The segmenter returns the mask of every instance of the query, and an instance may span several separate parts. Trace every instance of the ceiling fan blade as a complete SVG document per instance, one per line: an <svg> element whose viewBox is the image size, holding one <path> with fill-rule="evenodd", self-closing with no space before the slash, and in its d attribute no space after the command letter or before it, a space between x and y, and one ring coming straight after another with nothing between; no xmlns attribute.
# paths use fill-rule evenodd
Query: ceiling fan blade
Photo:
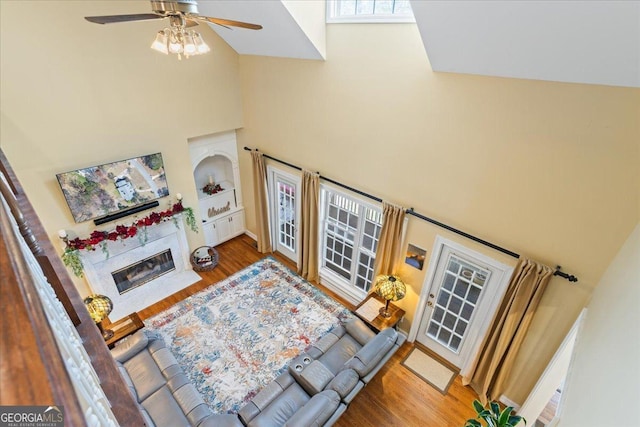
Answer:
<svg viewBox="0 0 640 427"><path fill-rule="evenodd" d="M254 24L237 21L229 20L220 18L216 18L203 16L191 17L226 27L238 27L242 28L255 30L259 30L263 28L261 25Z"/></svg>
<svg viewBox="0 0 640 427"><path fill-rule="evenodd" d="M163 19L163 16L151 13L146 14L139 14L121 15L101 16L97 16L85 17L86 20L93 23L102 24L117 23L121 22L136 21L156 19Z"/></svg>
<svg viewBox="0 0 640 427"><path fill-rule="evenodd" d="M197 21L190 19L186 19L186 27L189 28L194 27L199 25Z"/></svg>

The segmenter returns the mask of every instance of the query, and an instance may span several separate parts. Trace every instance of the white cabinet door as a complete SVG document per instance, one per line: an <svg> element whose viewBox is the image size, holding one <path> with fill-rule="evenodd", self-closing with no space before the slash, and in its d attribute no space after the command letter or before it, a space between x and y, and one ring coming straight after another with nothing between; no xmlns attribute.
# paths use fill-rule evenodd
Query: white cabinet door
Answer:
<svg viewBox="0 0 640 427"><path fill-rule="evenodd" d="M215 246L223 242L241 234L245 232L244 217L244 210L240 210L230 214L224 215L213 221L208 223L203 226L206 244L210 246Z"/></svg>
<svg viewBox="0 0 640 427"><path fill-rule="evenodd" d="M231 236L229 237L234 237L241 234L245 231L244 220L244 211L240 210L230 216L230 222Z"/></svg>
<svg viewBox="0 0 640 427"><path fill-rule="evenodd" d="M204 225L203 224L203 228L205 239L205 243L209 246L215 246L221 242L218 238L217 228L215 222L210 222Z"/></svg>
<svg viewBox="0 0 640 427"><path fill-rule="evenodd" d="M231 237L231 216L225 216L215 221L214 224L217 234L218 240L217 244L223 242L227 240Z"/></svg>

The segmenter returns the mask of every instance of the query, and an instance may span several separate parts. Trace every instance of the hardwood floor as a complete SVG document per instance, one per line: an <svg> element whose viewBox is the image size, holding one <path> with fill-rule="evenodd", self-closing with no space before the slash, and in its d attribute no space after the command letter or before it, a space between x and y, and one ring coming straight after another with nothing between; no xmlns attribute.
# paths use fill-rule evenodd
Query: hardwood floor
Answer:
<svg viewBox="0 0 640 427"><path fill-rule="evenodd" d="M445 396L400 364L414 346L406 342L374 378L355 398L347 410L336 423L336 427L422 426L445 427L462 427L467 419L475 415L471 405L476 395L470 388L462 386L458 376ZM139 316L144 320L162 311L185 298L215 283L261 259L266 256L257 252L254 241L250 237L243 235L217 246L220 258L218 266L213 271L199 273L203 280L139 312ZM353 310L353 306L322 286L314 284L347 307ZM295 271L295 266L291 261L276 252L273 257Z"/></svg>

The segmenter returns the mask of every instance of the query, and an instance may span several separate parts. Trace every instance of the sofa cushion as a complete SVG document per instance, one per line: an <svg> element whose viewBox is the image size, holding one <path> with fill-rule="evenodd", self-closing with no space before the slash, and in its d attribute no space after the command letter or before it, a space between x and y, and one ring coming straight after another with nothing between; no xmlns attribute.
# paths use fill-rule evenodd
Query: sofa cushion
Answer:
<svg viewBox="0 0 640 427"><path fill-rule="evenodd" d="M157 426L186 427L192 427L189 421L184 415L179 405L173 396L169 388L165 386L156 391L141 403Z"/></svg>
<svg viewBox="0 0 640 427"><path fill-rule="evenodd" d="M397 331L391 328L387 328L379 333L356 353L350 360L345 363L344 368L349 368L354 370L362 377L366 376L380 361L389 351L395 344L397 337Z"/></svg>
<svg viewBox="0 0 640 427"><path fill-rule="evenodd" d="M346 334L342 337L318 359L335 375L341 370L345 362L349 360L362 346L353 338L348 334Z"/></svg>
<svg viewBox="0 0 640 427"><path fill-rule="evenodd" d="M288 387L275 399L254 418L246 425L249 427L278 427L282 426L301 408L311 399L301 386L294 382Z"/></svg>
<svg viewBox="0 0 640 427"><path fill-rule="evenodd" d="M181 373L181 374L176 375L168 381L167 385L172 393L174 398L178 403L189 421L193 425L198 425L199 422L212 413L202 398L185 374Z"/></svg>
<svg viewBox="0 0 640 427"><path fill-rule="evenodd" d="M143 350L134 356L130 358L123 364L131 379L135 387L136 394L140 402L144 401L149 396L165 385L166 380L155 361L149 352Z"/></svg>
<svg viewBox="0 0 640 427"><path fill-rule="evenodd" d="M290 417L284 425L286 427L320 427L324 425L326 421L330 419L340 404L340 397L334 390L326 390L314 396L303 407Z"/></svg>
<svg viewBox="0 0 640 427"><path fill-rule="evenodd" d="M196 427L244 427L244 424L241 423L237 415L233 414L211 414L200 422Z"/></svg>
<svg viewBox="0 0 640 427"><path fill-rule="evenodd" d="M260 412L268 407L271 402L278 398L283 391L292 384L295 382L293 378L287 371L271 382L253 397L252 400L243 406L238 413L240 417L245 425L249 423L253 419L260 414Z"/></svg>

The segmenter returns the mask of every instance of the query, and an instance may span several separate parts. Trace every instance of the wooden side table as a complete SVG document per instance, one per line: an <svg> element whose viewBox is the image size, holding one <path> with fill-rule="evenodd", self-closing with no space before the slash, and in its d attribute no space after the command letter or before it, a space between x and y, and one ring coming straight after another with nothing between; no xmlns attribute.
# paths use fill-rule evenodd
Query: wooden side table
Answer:
<svg viewBox="0 0 640 427"><path fill-rule="evenodd" d="M128 316L108 325L103 325L105 329L109 329L114 332L114 336L105 342L109 348L113 348L118 341L134 333L145 326L136 311Z"/></svg>
<svg viewBox="0 0 640 427"><path fill-rule="evenodd" d="M389 327L396 327L405 314L404 310L396 306L392 303L389 304L389 311L392 317L385 318L378 314L371 320L371 316L367 316L367 307L371 308L372 304L368 302L371 300L378 301L383 307L386 303L386 301L375 293L371 293L359 304L358 304L354 310L354 314L366 323L371 328L377 332Z"/></svg>

